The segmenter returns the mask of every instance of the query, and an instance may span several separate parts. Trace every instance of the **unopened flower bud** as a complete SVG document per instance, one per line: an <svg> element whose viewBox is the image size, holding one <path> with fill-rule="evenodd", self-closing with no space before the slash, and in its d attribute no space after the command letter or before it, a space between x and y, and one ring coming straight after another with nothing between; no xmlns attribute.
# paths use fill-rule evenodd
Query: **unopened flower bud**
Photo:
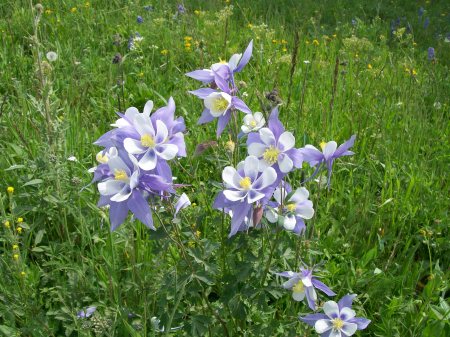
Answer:
<svg viewBox="0 0 450 337"><path fill-rule="evenodd" d="M233 153L235 149L235 144L231 139L225 143L225 148L228 152Z"/></svg>
<svg viewBox="0 0 450 337"><path fill-rule="evenodd" d="M43 8L42 4L39 3L35 5L35 8L37 12L42 13L44 9L44 6Z"/></svg>

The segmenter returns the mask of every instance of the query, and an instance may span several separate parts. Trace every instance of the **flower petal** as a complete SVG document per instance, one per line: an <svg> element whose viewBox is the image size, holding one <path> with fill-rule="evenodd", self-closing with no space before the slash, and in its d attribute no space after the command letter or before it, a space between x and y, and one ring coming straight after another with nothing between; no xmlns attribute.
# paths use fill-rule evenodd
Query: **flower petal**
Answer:
<svg viewBox="0 0 450 337"><path fill-rule="evenodd" d="M140 141L135 139L129 138L125 138L124 141L124 147L127 152L131 154L141 154L147 151L147 148L146 148L142 146Z"/></svg>
<svg viewBox="0 0 450 337"><path fill-rule="evenodd" d="M111 198L110 200L116 202L120 202L124 201L128 199L132 193L132 191L129 185L125 185L122 189L121 191L120 191L112 197Z"/></svg>
<svg viewBox="0 0 450 337"><path fill-rule="evenodd" d="M339 308L336 302L332 301L328 301L324 303L323 309L324 313L329 317L332 319L339 317Z"/></svg>
<svg viewBox="0 0 450 337"><path fill-rule="evenodd" d="M323 149L323 154L326 159L330 158L334 153L335 152L337 147L337 143L335 141L331 141L327 143L326 144Z"/></svg>
<svg viewBox="0 0 450 337"><path fill-rule="evenodd" d="M248 154L251 155L255 156L259 158L263 156L263 154L267 148L267 146L261 143L251 143L248 147Z"/></svg>
<svg viewBox="0 0 450 337"><path fill-rule="evenodd" d="M355 311L347 307L345 307L340 310L340 318L345 321L346 321L355 317L356 315Z"/></svg>
<svg viewBox="0 0 450 337"><path fill-rule="evenodd" d="M279 168L282 173L287 173L291 171L293 167L293 162L289 157L287 154L280 154L278 160L278 164Z"/></svg>
<svg viewBox="0 0 450 337"><path fill-rule="evenodd" d="M224 190L223 192L225 197L229 200L232 201L238 201L244 199L247 195L247 191L231 190Z"/></svg>
<svg viewBox="0 0 450 337"><path fill-rule="evenodd" d="M309 191L304 187L303 187L296 189L296 190L289 200L291 202L300 203L308 199L309 195Z"/></svg>
<svg viewBox="0 0 450 337"><path fill-rule="evenodd" d="M314 210L312 206L312 202L308 200L298 205L297 206L295 211L296 215L305 219L310 219L312 218L314 214Z"/></svg>
<svg viewBox="0 0 450 337"><path fill-rule="evenodd" d="M153 108L153 101L149 100L150 101L147 101L144 107L143 112L144 115L150 116L150 114ZM131 120L133 120L132 118Z"/></svg>
<svg viewBox="0 0 450 337"><path fill-rule="evenodd" d="M167 139L168 135L168 130L166 125L160 120L156 120L156 129L157 127L155 138L156 143L158 144L163 142Z"/></svg>
<svg viewBox="0 0 450 337"><path fill-rule="evenodd" d="M240 189L239 183L242 178L237 172L235 168L230 166L226 166L228 167L225 167L222 173L222 178L225 183L227 188L232 187L236 189Z"/></svg>
<svg viewBox="0 0 450 337"><path fill-rule="evenodd" d="M100 194L103 195L114 195L120 192L126 184L123 181L111 179L98 183L98 185L97 186Z"/></svg>
<svg viewBox="0 0 450 337"><path fill-rule="evenodd" d="M295 146L295 138L291 132L286 131L281 134L278 140L278 144L282 146L283 153L284 152L289 150Z"/></svg>
<svg viewBox="0 0 450 337"><path fill-rule="evenodd" d="M304 297L305 299L305 294L304 290L303 292L294 292L293 290L292 295L293 299L296 301L303 301Z"/></svg>
<svg viewBox="0 0 450 337"><path fill-rule="evenodd" d="M295 227L296 223L296 219L294 215L288 215L284 217L283 226L286 230L292 231Z"/></svg>
<svg viewBox="0 0 450 337"><path fill-rule="evenodd" d="M165 160L170 160L174 158L178 152L178 148L176 145L172 144L161 144L163 145L158 145L155 149L155 151L159 157L160 157Z"/></svg>
<svg viewBox="0 0 450 337"><path fill-rule="evenodd" d="M357 328L357 324L352 323L344 322L344 324L341 329L341 330L346 336L350 336L354 334L356 332Z"/></svg>
<svg viewBox="0 0 450 337"><path fill-rule="evenodd" d="M139 163L139 167L147 171L151 170L155 168L157 163L157 157L156 152L152 149L148 149L146 153L144 155L140 160Z"/></svg>
<svg viewBox="0 0 450 337"><path fill-rule="evenodd" d="M250 190L248 193L248 204L253 203L263 198L264 198L265 194L259 192L254 190Z"/></svg>
<svg viewBox="0 0 450 337"><path fill-rule="evenodd" d="M259 130L259 134L262 142L267 145L269 146L271 145L275 145L275 139L274 135L270 129L268 128L262 128Z"/></svg>
<svg viewBox="0 0 450 337"><path fill-rule="evenodd" d="M258 178L253 184L253 186L252 186L254 190L258 190L260 191L271 185L275 182L277 178L277 174L275 170L273 168L269 167L268 166L261 174Z"/></svg>
<svg viewBox="0 0 450 337"><path fill-rule="evenodd" d="M257 157L251 155L247 157L246 158L244 162L244 172L246 177L249 177L252 182L254 182L258 174L259 165L259 161Z"/></svg>
<svg viewBox="0 0 450 337"><path fill-rule="evenodd" d="M328 319L320 319L315 323L314 327L317 333L321 334L331 329L332 328L332 324L330 320Z"/></svg>

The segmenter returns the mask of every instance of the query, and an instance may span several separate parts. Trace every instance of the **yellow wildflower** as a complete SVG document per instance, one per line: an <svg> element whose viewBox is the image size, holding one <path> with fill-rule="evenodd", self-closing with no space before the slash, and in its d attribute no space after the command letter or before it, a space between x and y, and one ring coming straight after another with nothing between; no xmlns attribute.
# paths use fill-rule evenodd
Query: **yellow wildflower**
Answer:
<svg viewBox="0 0 450 337"><path fill-rule="evenodd" d="M246 26L251 29L252 27L253 29L253 25L250 23Z"/></svg>
<svg viewBox="0 0 450 337"><path fill-rule="evenodd" d="M370 64L369 63L367 67L369 68L367 69L372 69L372 65Z"/></svg>
<svg viewBox="0 0 450 337"><path fill-rule="evenodd" d="M10 223L7 219L4 223L4 225L6 228L10 228Z"/></svg>
<svg viewBox="0 0 450 337"><path fill-rule="evenodd" d="M45 14L49 15L52 14L52 10L50 9L46 9L45 12Z"/></svg>
<svg viewBox="0 0 450 337"><path fill-rule="evenodd" d="M275 38L274 40L273 38L272 43L276 44L278 42Z"/></svg>
<svg viewBox="0 0 450 337"><path fill-rule="evenodd" d="M194 10L194 14L196 15L200 15L200 11L198 10Z"/></svg>
<svg viewBox="0 0 450 337"><path fill-rule="evenodd" d="M27 274L23 271L21 271L20 275L23 277L27 276L25 275Z"/></svg>
<svg viewBox="0 0 450 337"><path fill-rule="evenodd" d="M417 75L417 71L414 69L412 69L412 75L415 76Z"/></svg>
<svg viewBox="0 0 450 337"><path fill-rule="evenodd" d="M163 49L162 51L161 49L161 54L163 55L167 55L169 51L167 49Z"/></svg>
<svg viewBox="0 0 450 337"><path fill-rule="evenodd" d="M17 220L18 223L22 223L24 221L22 217L19 217Z"/></svg>
<svg viewBox="0 0 450 337"><path fill-rule="evenodd" d="M19 248L17 244L15 244L12 246L13 250L17 250Z"/></svg>
<svg viewBox="0 0 450 337"><path fill-rule="evenodd" d="M187 42L186 41L185 46L186 48L190 48L191 47L191 43Z"/></svg>
<svg viewBox="0 0 450 337"><path fill-rule="evenodd" d="M415 42L413 42L413 46L417 46L417 43Z"/></svg>
<svg viewBox="0 0 450 337"><path fill-rule="evenodd" d="M144 75L143 71L142 73L141 71L139 74L138 72L138 77L143 77Z"/></svg>
<svg viewBox="0 0 450 337"><path fill-rule="evenodd" d="M22 227L17 227L16 229L19 235L20 233L21 235L23 228Z"/></svg>
<svg viewBox="0 0 450 337"><path fill-rule="evenodd" d="M311 41L307 40L304 42L308 45L311 43L309 42Z"/></svg>
<svg viewBox="0 0 450 337"><path fill-rule="evenodd" d="M191 206L194 207L198 205L196 203L192 203Z"/></svg>
<svg viewBox="0 0 450 337"><path fill-rule="evenodd" d="M14 191L14 187L10 186L7 187L7 192L8 194L12 194Z"/></svg>
<svg viewBox="0 0 450 337"><path fill-rule="evenodd" d="M335 38L337 37L337 34L333 34L332 37Z"/></svg>
<svg viewBox="0 0 450 337"><path fill-rule="evenodd" d="M200 238L201 233L202 232L198 230L195 232L195 236L198 238Z"/></svg>
<svg viewBox="0 0 450 337"><path fill-rule="evenodd" d="M90 7L90 3L88 2L86 2L84 6L86 7L84 8L89 8Z"/></svg>
<svg viewBox="0 0 450 337"><path fill-rule="evenodd" d="M13 256L14 260L18 260L19 259L19 255L18 254L14 254Z"/></svg>
<svg viewBox="0 0 450 337"><path fill-rule="evenodd" d="M282 39L281 42L283 44L287 44L288 42L286 40Z"/></svg>
<svg viewBox="0 0 450 337"><path fill-rule="evenodd" d="M192 37L190 36L185 36L184 38L185 42L188 42L192 40Z"/></svg>
<svg viewBox="0 0 450 337"><path fill-rule="evenodd" d="M314 39L313 42L314 45L317 46L319 45L319 41L316 39Z"/></svg>
<svg viewBox="0 0 450 337"><path fill-rule="evenodd" d="M70 9L71 13L76 13L77 12L77 8L75 7L73 7Z"/></svg>
<svg viewBox="0 0 450 337"><path fill-rule="evenodd" d="M283 48L282 50L283 52L287 52L287 48Z"/></svg>

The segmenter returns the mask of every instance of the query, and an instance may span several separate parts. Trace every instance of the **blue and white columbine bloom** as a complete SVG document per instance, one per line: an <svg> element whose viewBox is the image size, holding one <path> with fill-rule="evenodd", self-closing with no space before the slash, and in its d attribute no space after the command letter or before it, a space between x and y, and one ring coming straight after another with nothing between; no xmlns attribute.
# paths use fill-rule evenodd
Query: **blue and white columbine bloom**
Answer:
<svg viewBox="0 0 450 337"><path fill-rule="evenodd" d="M355 317L356 315L355 311L351 309L353 299L357 295L345 295L338 303L331 301L326 302L323 307L324 314L316 313L318 314L311 314L305 317L299 317L300 320L315 328L316 332L320 334L323 337L343 337L352 336L356 331L365 329L371 321L368 319L360 317Z"/></svg>
<svg viewBox="0 0 450 337"><path fill-rule="evenodd" d="M306 298L308 304L311 309L316 310L317 294L315 288L323 292L329 296L335 296L336 294L329 288L323 283L316 278L313 274L313 270L306 269L304 268L300 268L300 273L296 273L292 271L287 271L275 274L283 277L287 277L290 279L284 283L283 286L286 289L292 290L292 296L295 301L302 301Z"/></svg>
<svg viewBox="0 0 450 337"><path fill-rule="evenodd" d="M274 183L277 178L277 174L273 168L268 167L263 170L259 170L259 160L253 156L248 156L244 161L239 163L236 169L230 166L226 167L223 171L222 176L225 186L225 190L219 193L214 202L214 208L223 210L232 216L230 236L235 235L237 232L248 228L248 224L253 220L253 211L256 204L260 206L265 205L273 192L274 188Z"/></svg>
<svg viewBox="0 0 450 337"><path fill-rule="evenodd" d="M314 214L313 204L311 200L308 200L309 196L309 191L303 187L299 188L288 198L287 198L291 191L290 185L284 183L284 186L276 188L273 195L276 201L276 203L271 204L271 207L266 210L265 215L267 220L272 223L280 222L286 230L292 231L296 234L300 234L304 231L306 227L303 219L311 219Z"/></svg>

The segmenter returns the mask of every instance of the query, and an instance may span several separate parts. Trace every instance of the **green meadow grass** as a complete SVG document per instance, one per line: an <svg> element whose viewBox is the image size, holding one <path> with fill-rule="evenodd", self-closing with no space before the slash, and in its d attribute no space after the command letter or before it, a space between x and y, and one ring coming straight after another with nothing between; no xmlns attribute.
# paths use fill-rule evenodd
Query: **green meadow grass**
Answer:
<svg viewBox="0 0 450 337"><path fill-rule="evenodd" d="M176 1L154 1L154 11L143 10L147 2L44 0L41 14L32 1L2 1L0 5L0 153L0 334L7 336L311 336L318 335L297 318L310 312L305 304L294 302L274 272L297 269L301 260L309 265L324 262L319 275L340 297L349 293L358 294L354 307L358 315L373 320L367 329L355 335L380 336L450 336L449 272L449 141L450 45L444 38L450 31L450 5L444 1L230 1L185 1L186 13L178 16ZM228 238L229 220L211 206L220 188L222 168L230 164L224 146L228 138L227 131L216 140L214 124L195 125L203 107L200 100L186 92L200 87L200 83L183 75L243 51L251 39L255 42L252 60L238 76L244 100L253 111L267 110L271 102L264 96L276 88L281 104L280 120L295 134L298 147L334 139L340 144L356 133L355 155L335 162L330 191L315 182L307 183L316 213L303 237L267 228ZM97 209L98 192L87 169L95 165L95 155L100 149L92 144L117 119L116 112L132 105L141 110L149 98L161 107L173 95L179 116L185 117L188 156L172 165L176 182L190 184L183 189L193 203L175 223L167 212L155 212L156 233L130 218L117 230L110 234L107 209ZM195 157L196 145L214 139L218 145ZM98 308L90 319L77 319L77 311L92 305ZM313 171L305 164L304 170L289 179L295 187ZM143 38L130 52L127 47L128 37L138 31ZM45 60L48 50L59 54L55 63ZM390 23L400 17L396 35L390 33ZM427 48L435 47L436 60L428 61ZM118 52L123 58L119 65L112 62ZM422 6L426 11L420 20L417 9ZM136 23L137 15L143 16L143 24ZM298 50L294 67L291 55ZM246 149L238 149L243 159ZM425 17L431 21L424 29Z"/></svg>

